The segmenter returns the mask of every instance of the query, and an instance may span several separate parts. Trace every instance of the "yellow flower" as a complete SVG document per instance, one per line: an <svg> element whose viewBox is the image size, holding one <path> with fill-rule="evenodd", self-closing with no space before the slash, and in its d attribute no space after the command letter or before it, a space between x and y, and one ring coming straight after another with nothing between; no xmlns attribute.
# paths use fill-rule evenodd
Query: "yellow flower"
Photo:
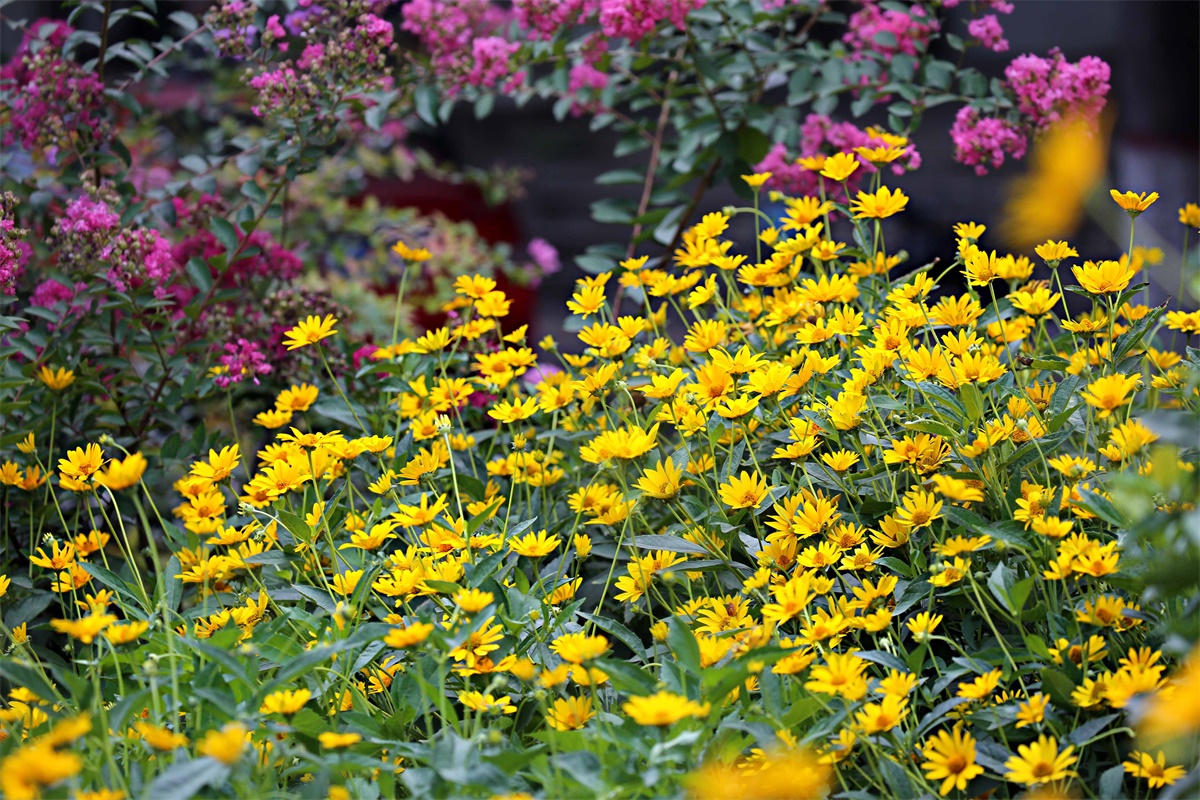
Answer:
<svg viewBox="0 0 1200 800"><path fill-rule="evenodd" d="M392 251L404 259L418 263L426 261L432 258L431 252L427 249L422 247L412 248L402 241L398 241L392 246Z"/></svg>
<svg viewBox="0 0 1200 800"><path fill-rule="evenodd" d="M238 761L245 748L248 736L248 730L242 724L234 722L226 724L219 730L211 730L207 732L203 740L197 745L197 751L202 755L210 757L226 765L232 765Z"/></svg>
<svg viewBox="0 0 1200 800"><path fill-rule="evenodd" d="M757 471L752 474L743 470L739 476L731 475L727 483L721 484L718 488L721 501L726 505L734 509L755 508L769 495L769 487L765 480Z"/></svg>
<svg viewBox="0 0 1200 800"><path fill-rule="evenodd" d="M845 243L835 242L828 240L821 240L814 245L810 251L813 258L822 261L829 261L838 258L840 252L846 247Z"/></svg>
<svg viewBox="0 0 1200 800"><path fill-rule="evenodd" d="M58 467L61 474L82 481L88 480L102 467L104 460L102 450L98 444L91 443L83 447L68 451L66 458L59 460Z"/></svg>
<svg viewBox="0 0 1200 800"><path fill-rule="evenodd" d="M1061 293L1051 293L1046 287L1039 287L1031 291L1021 291L1013 292L1008 296L1014 307L1034 317L1041 316L1050 313L1061 298Z"/></svg>
<svg viewBox="0 0 1200 800"><path fill-rule="evenodd" d="M300 412L308 410L316 401L319 395L318 387L307 383L293 386L280 392L275 401L275 407L276 411Z"/></svg>
<svg viewBox="0 0 1200 800"><path fill-rule="evenodd" d="M857 170L860 164L853 153L838 153L825 159L819 170L821 175L834 181L844 181Z"/></svg>
<svg viewBox="0 0 1200 800"><path fill-rule="evenodd" d="M55 619L51 620L51 625L55 630L65 633L81 641L86 644L90 644L106 627L116 622L117 616L105 613L85 616L77 620L69 620Z"/></svg>
<svg viewBox="0 0 1200 800"><path fill-rule="evenodd" d="M1020 703L1018 707L1016 728L1039 724L1044 721L1045 711L1050 699L1048 695L1039 692L1029 697L1028 701Z"/></svg>
<svg viewBox="0 0 1200 800"><path fill-rule="evenodd" d="M65 368L59 368L52 370L47 366L43 365L37 374L38 379L53 391L62 391L71 385L75 381L75 376L74 372Z"/></svg>
<svg viewBox="0 0 1200 800"><path fill-rule="evenodd" d="M58 571L67 568L76 561L76 550L75 545L69 542L64 542L61 549L58 540L50 541L51 553L48 557L42 547L38 547L36 556L30 556L30 562L41 567Z"/></svg>
<svg viewBox="0 0 1200 800"><path fill-rule="evenodd" d="M223 447L219 452L210 448L207 461L201 461L192 465L190 474L213 483L219 482L228 478L240 463L240 447L237 443L228 447Z"/></svg>
<svg viewBox="0 0 1200 800"><path fill-rule="evenodd" d="M319 734L318 739L323 748L330 749L336 749L348 747L358 743L362 740L362 736L357 733L340 733L327 731Z"/></svg>
<svg viewBox="0 0 1200 800"><path fill-rule="evenodd" d="M890 730L902 721L908 710L908 699L889 695L884 697L880 703L868 703L856 715L856 721L859 727L867 734L872 734Z"/></svg>
<svg viewBox="0 0 1200 800"><path fill-rule="evenodd" d="M766 172L762 173L757 173L749 175L741 175L741 178L752 188L757 189L764 185L772 176L772 172Z"/></svg>
<svg viewBox="0 0 1200 800"><path fill-rule="evenodd" d="M364 570L348 570L335 576L332 582L332 589L337 593L343 596L349 596L354 592L364 573Z"/></svg>
<svg viewBox="0 0 1200 800"><path fill-rule="evenodd" d="M107 468L98 472L95 477L95 482L112 490L117 491L129 488L137 485L141 479L147 467L147 462L144 456L139 453L132 453L123 460L111 459Z"/></svg>
<svg viewBox="0 0 1200 800"><path fill-rule="evenodd" d="M84 765L83 759L75 753L59 751L44 743L35 741L31 744L14 749L0 761L0 795L13 800L36 800L42 796L42 790L61 782L79 773Z"/></svg>
<svg viewBox="0 0 1200 800"><path fill-rule="evenodd" d="M135 621L122 624L114 624L106 627L102 633L107 640L114 645L128 644L134 641L144 633L149 628L149 621Z"/></svg>
<svg viewBox="0 0 1200 800"><path fill-rule="evenodd" d="M914 639L919 642L923 641L934 632L943 620L943 616L938 614L932 614L929 612L922 612L906 622L906 625L912 634Z"/></svg>
<svg viewBox="0 0 1200 800"><path fill-rule="evenodd" d="M412 647L425 641L434 629L434 624L417 622L404 627L393 628L384 639L386 646L398 649L404 649Z"/></svg>
<svg viewBox="0 0 1200 800"><path fill-rule="evenodd" d="M331 315L327 315L323 320L320 316L310 315L292 328L285 332L283 342L289 351L317 343L324 339L337 333L335 327L337 320Z"/></svg>
<svg viewBox="0 0 1200 800"><path fill-rule="evenodd" d="M582 632L560 635L551 645L551 651L558 655L565 661L575 664L581 664L603 656L610 648L607 638L601 635L588 635Z"/></svg>
<svg viewBox="0 0 1200 800"><path fill-rule="evenodd" d="M11 584L11 580L4 574L0 574L0 597L2 597L6 594L8 589Z"/></svg>
<svg viewBox="0 0 1200 800"><path fill-rule="evenodd" d="M530 397L523 401L517 400L513 402L501 401L487 411L488 416L503 423L511 423L530 418L539 410L539 401L537 397Z"/></svg>
<svg viewBox="0 0 1200 800"><path fill-rule="evenodd" d="M1050 267L1055 267L1063 260L1069 257L1077 257L1078 253L1074 248L1070 247L1066 241L1061 241L1047 240L1046 242L1035 247L1035 253L1047 263Z"/></svg>
<svg viewBox="0 0 1200 800"><path fill-rule="evenodd" d="M932 522L942 517L943 502L937 499L935 495L920 488L913 488L906 493L902 500L902 504L897 513L897 519L903 524L911 528L918 528L930 526Z"/></svg>
<svg viewBox="0 0 1200 800"><path fill-rule="evenodd" d="M272 409L258 414L252 419L255 424L268 429L276 429L291 422L293 414L291 411L284 409Z"/></svg>
<svg viewBox="0 0 1200 800"><path fill-rule="evenodd" d="M969 781L983 773L983 767L976 764L976 740L962 729L962 723L957 723L952 732L941 731L928 739L922 749L926 761L920 765L930 781L943 781L938 793L944 797L952 790L964 791Z"/></svg>
<svg viewBox="0 0 1200 800"><path fill-rule="evenodd" d="M589 720L595 716L591 697L573 697L571 698L557 698L547 713L547 723L556 730L563 731L575 730L583 727Z"/></svg>
<svg viewBox="0 0 1200 800"><path fill-rule="evenodd" d="M494 601L494 594L478 589L464 589L457 590L452 599L455 604L463 611L469 614L473 614L483 610Z"/></svg>
<svg viewBox="0 0 1200 800"><path fill-rule="evenodd" d="M1100 378L1088 385L1087 390L1081 393L1082 398L1091 406L1100 410L1096 416L1102 419L1110 416L1115 410L1132 401L1132 397L1128 396L1131 391L1135 391L1141 380L1141 376L1136 374L1126 375L1119 373Z"/></svg>
<svg viewBox="0 0 1200 800"><path fill-rule="evenodd" d="M307 688L297 690L282 690L270 693L264 698L259 711L265 714L274 713L285 715L292 715L298 713L313 695Z"/></svg>
<svg viewBox="0 0 1200 800"><path fill-rule="evenodd" d="M955 584L963 580L972 563L968 560L956 556L951 562L942 564L942 570L928 578L929 583L935 586L943 587Z"/></svg>
<svg viewBox="0 0 1200 800"><path fill-rule="evenodd" d="M899 188L893 192L887 187L881 186L874 194L858 191L856 200L850 207L855 219L871 218L880 219L889 217L903 210L910 199Z"/></svg>
<svg viewBox="0 0 1200 800"><path fill-rule="evenodd" d="M515 705L511 704L511 699L507 694L496 697L476 691L467 691L459 694L458 698L465 708L484 713L514 714L517 709Z"/></svg>
<svg viewBox="0 0 1200 800"><path fill-rule="evenodd" d="M1129 269L1127 264L1111 260L1105 260L1098 263L1092 262L1085 262L1083 266L1072 267L1072 271L1081 287L1091 294L1106 294L1117 293L1126 289L1129 285L1134 273Z"/></svg>
<svg viewBox="0 0 1200 800"><path fill-rule="evenodd" d="M663 727L668 726L688 717L702 718L708 715L710 708L708 703L700 704L684 696L665 691L661 691L653 695L633 697L622 705L622 708L636 724Z"/></svg>
<svg viewBox="0 0 1200 800"><path fill-rule="evenodd" d="M26 437L17 444L18 450L24 454L31 455L36 452L35 438L33 433L29 432Z"/></svg>
<svg viewBox="0 0 1200 800"><path fill-rule="evenodd" d="M668 458L665 462L660 459L655 466L647 470L636 483L636 487L649 496L664 500L672 499L679 493L681 486L682 471L677 468L672 458Z"/></svg>
<svg viewBox="0 0 1200 800"><path fill-rule="evenodd" d="M1079 760L1073 756L1074 746L1069 746L1060 752L1056 739L1042 734L1036 742L1018 746L1018 756L1011 757L1004 765L1008 771L1004 776L1007 780L1031 786L1062 780L1077 774L1069 768Z"/></svg>
<svg viewBox="0 0 1200 800"><path fill-rule="evenodd" d="M1159 197L1158 192L1151 192L1148 196L1145 192L1140 194L1130 191L1121 193L1114 189L1110 189L1110 195L1114 201L1132 217L1136 217L1149 208Z"/></svg>
<svg viewBox="0 0 1200 800"><path fill-rule="evenodd" d="M1123 764L1126 772L1136 777L1147 780L1151 789L1157 789L1174 784L1187 773L1183 766L1166 766L1166 755L1160 750L1154 758L1148 753L1135 750L1129 754L1129 760Z"/></svg>
<svg viewBox="0 0 1200 800"><path fill-rule="evenodd" d="M973 700L983 700L990 696L997 688L1002 674L999 669L995 669L977 677L972 681L958 684L957 697L966 698Z"/></svg>
<svg viewBox="0 0 1200 800"><path fill-rule="evenodd" d="M509 549L519 555L534 558L544 557L555 550L563 541L556 535L548 536L548 532L544 529L536 533L531 533L511 539L509 543Z"/></svg>
<svg viewBox="0 0 1200 800"><path fill-rule="evenodd" d="M189 745L189 740L187 736L147 722L140 721L135 724L134 728L141 737L151 748L161 751L171 751Z"/></svg>
<svg viewBox="0 0 1200 800"><path fill-rule="evenodd" d="M1179 222L1191 228L1200 228L1200 206L1195 203L1188 203L1178 210L1178 216Z"/></svg>

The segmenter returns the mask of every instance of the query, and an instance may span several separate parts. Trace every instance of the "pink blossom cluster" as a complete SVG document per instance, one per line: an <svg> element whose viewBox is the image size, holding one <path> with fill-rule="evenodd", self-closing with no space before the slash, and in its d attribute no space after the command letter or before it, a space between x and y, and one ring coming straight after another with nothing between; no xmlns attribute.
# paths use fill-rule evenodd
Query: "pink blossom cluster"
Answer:
<svg viewBox="0 0 1200 800"><path fill-rule="evenodd" d="M16 197L8 192L0 195L0 294L10 295L15 293L15 284L29 258L31 250L28 244L20 240L29 232L24 229L16 227L15 220Z"/></svg>
<svg viewBox="0 0 1200 800"><path fill-rule="evenodd" d="M1014 59L1005 70L1006 85L1015 95L1019 111L1028 118L1035 130L1040 132L1069 113L1079 114L1088 119L1094 119L1104 107L1109 89L1110 69L1107 63L1095 56L1085 56L1076 63L1068 62L1057 48L1045 58L1030 54L1021 55Z"/></svg>
<svg viewBox="0 0 1200 800"><path fill-rule="evenodd" d="M94 235L110 233L120 225L120 216L108 206L105 201L85 196L81 196L69 204L58 224L59 231L64 234Z"/></svg>
<svg viewBox="0 0 1200 800"><path fill-rule="evenodd" d="M59 149L67 149L81 135L98 142L106 138L107 126L104 116L104 85L97 76L59 55L60 49L48 42L35 51L28 43L28 35L22 45L27 52L0 70L0 119L3 123L0 144L7 146L18 143L25 149L43 148L52 160ZM52 40L66 39L62 31L71 31L69 27L61 26L54 29Z"/></svg>
<svg viewBox="0 0 1200 800"><path fill-rule="evenodd" d="M401 28L415 36L430 55L433 68L453 94L475 81L486 80L493 84L502 77L501 70L512 71L507 59L517 48L510 48L498 34L512 17L486 0L412 0L403 7ZM475 64L479 55L489 60L486 65ZM476 43L481 39L486 41L481 44Z"/></svg>
<svg viewBox="0 0 1200 800"><path fill-rule="evenodd" d="M221 0L210 8L205 17L205 23L212 32L213 39L218 51L222 56L241 59L248 58L255 48L259 31L253 20L257 9L255 4L246 0Z"/></svg>
<svg viewBox="0 0 1200 800"><path fill-rule="evenodd" d="M907 12L892 8L882 9L875 0L862 0L862 7L849 17L847 33L842 38L851 50L851 58L860 58L866 53L879 53L886 57L898 54L914 55L924 50L931 36L939 27L938 21L930 16L920 4L913 5ZM894 43L888 44L876 38L882 33L894 36Z"/></svg>
<svg viewBox="0 0 1200 800"><path fill-rule="evenodd" d="M255 281L267 279L293 280L303 272L303 261L295 252L279 244L269 232L257 229L247 236L235 227L239 241L239 249L245 253L231 262L221 275L220 284L225 287L245 288ZM219 256L225 251L214 234L207 229L209 220L214 216L223 216L224 208L220 198L213 195L202 195L198 200L190 204L178 197L173 200L178 222L193 227L195 232L181 240L172 247L172 258L182 265L194 257L206 260Z"/></svg>
<svg viewBox="0 0 1200 800"><path fill-rule="evenodd" d="M73 288L54 279L47 279L38 284L31 295L30 306L49 308L59 303L71 303L88 285L84 282L76 282ZM72 305L66 314L73 315L86 310L85 306Z"/></svg>
<svg viewBox="0 0 1200 800"><path fill-rule="evenodd" d="M1028 134L1036 135L1068 115L1077 114L1086 119L1095 119L1104 107L1109 87L1110 68L1102 59L1087 55L1075 63L1068 62L1056 48L1046 57L1027 54L1016 57L1005 70L1005 87L1014 94L1016 108L1022 117L1020 123L993 116L986 116L971 107L960 108L950 132L955 146L955 159L972 167L981 175L1002 164L1007 156L1020 159L1026 151Z"/></svg>
<svg viewBox="0 0 1200 800"><path fill-rule="evenodd" d="M599 7L598 0L513 0L514 12L518 25L533 37L548 40L552 39L557 32L564 27L577 24L595 14Z"/></svg>
<svg viewBox="0 0 1200 800"><path fill-rule="evenodd" d="M308 81L302 80L300 75L292 67L282 67L253 75L248 84L259 93L259 102L252 107L252 114L261 117L277 110L285 110L288 116L303 115L310 110L312 100L316 93L316 86ZM310 69L319 65L324 49L318 44L309 44L296 65Z"/></svg>
<svg viewBox="0 0 1200 800"><path fill-rule="evenodd" d="M984 46L995 52L1006 52L1009 48L1009 42L1004 37L1004 30L995 14L986 14L969 22L967 28L970 35L976 39Z"/></svg>
<svg viewBox="0 0 1200 800"><path fill-rule="evenodd" d="M754 168L755 172L772 172L768 187L782 191L792 196L811 196L817 193L819 186L817 173L797 164L796 159L852 151L857 147L884 147L887 143L881 136L869 129L863 130L848 122L835 122L825 115L813 113L807 116L801 128L798 155L792 155L783 143L776 144ZM904 155L892 163L893 173L898 175L919 168L921 161L920 153L910 144L905 149ZM855 193L864 177L876 172L876 167L860 159L862 165L847 181L848 190Z"/></svg>
<svg viewBox="0 0 1200 800"><path fill-rule="evenodd" d="M557 248L541 237L530 240L526 246L526 251L531 262L524 268L524 282L528 285L535 288L539 286L545 276L559 272L561 268L561 262Z"/></svg>
<svg viewBox="0 0 1200 800"><path fill-rule="evenodd" d="M248 377L257 385L259 383L258 376L268 374L273 370L267 355L258 343L239 337L236 342L227 343L223 345L224 354L219 359L219 363L226 369L214 378L214 383L222 389L241 382Z"/></svg>
<svg viewBox="0 0 1200 800"><path fill-rule="evenodd" d="M103 250L109 245L120 229L120 216L110 207L110 191L107 187L93 196L84 195L71 201L52 227L60 266L64 269L91 273Z"/></svg>
<svg viewBox="0 0 1200 800"><path fill-rule="evenodd" d="M636 44L654 31L662 20L667 20L677 28L683 29L686 25L685 19L688 13L705 5L705 0L600 0L599 19L601 31L605 36L625 38Z"/></svg>
<svg viewBox="0 0 1200 800"><path fill-rule="evenodd" d="M125 293L149 283L156 299L165 299L169 293L169 286L178 270L178 265L172 254L170 242L151 228L131 228L122 230L100 254L101 259L109 262L109 269L105 277L117 291Z"/></svg>
<svg viewBox="0 0 1200 800"><path fill-rule="evenodd" d="M520 49L520 45L498 36L488 36L475 38L472 43L472 65L465 77L465 82L469 85L481 88L492 89L510 74L512 56Z"/></svg>
<svg viewBox="0 0 1200 800"><path fill-rule="evenodd" d="M1017 160L1024 156L1027 146L1027 138L1020 126L1000 118L983 116L974 108L966 105L958 111L950 134L955 146L955 160L967 166L973 166L977 175L984 175L992 168L997 168L1004 163L1006 154Z"/></svg>

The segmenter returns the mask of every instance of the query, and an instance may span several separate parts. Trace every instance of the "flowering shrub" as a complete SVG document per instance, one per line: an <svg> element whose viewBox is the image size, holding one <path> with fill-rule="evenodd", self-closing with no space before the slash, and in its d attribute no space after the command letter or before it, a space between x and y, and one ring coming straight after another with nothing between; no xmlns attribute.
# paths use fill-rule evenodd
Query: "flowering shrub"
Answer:
<svg viewBox="0 0 1200 800"><path fill-rule="evenodd" d="M924 3L860 2L846 15L821 2L778 0L710 4L700 0L517 0L508 14L486 0L417 0L403 6L403 28L418 38L426 57L420 64L437 83L417 89L417 110L425 120L446 119L457 100L474 100L477 114L489 111L496 90L523 100L532 95L553 99L558 116L588 114L594 128L612 127L621 134L615 154L647 153L646 170L615 170L600 176L601 183L641 185L641 200L603 199L592 207L596 220L633 225L628 257L637 243L652 240L675 248L710 186L724 181L746 194L738 176L749 171L772 173L769 187L801 196L815 191L812 173L794 162L858 147L884 147L888 135L911 137L926 109L952 102L960 106L951 134L957 159L981 174L1025 153L1029 139L1069 112L1096 118L1110 89L1108 64L1090 55L1073 65L1058 53L1017 55L998 80L935 55L942 46L960 55L974 46L1007 51L1000 15L1012 13L1010 2L972 3L972 16L960 31L945 14L959 2ZM841 104L857 119L873 111L887 120L888 132L831 118ZM621 249L597 246L580 263L615 268ZM889 166L897 175L920 166L920 154L911 146ZM876 168L869 163L852 178L851 191Z"/></svg>
<svg viewBox="0 0 1200 800"><path fill-rule="evenodd" d="M0 317L0 793L6 798L1137 796L1197 781L1200 313L1183 303L1146 307L1139 278L1153 251L1135 246L1136 217L1156 212L1157 195L1111 192L1131 219L1128 251L1115 260L1085 260L1066 241L1044 241L1037 259L992 250L985 225L962 222L956 252L925 266L886 246L888 222L910 197L884 182L920 161L906 136L930 102L970 99L961 120L967 162L988 167L1064 114L1094 117L1108 74L1098 62L1018 57L998 87L927 56L944 29L935 8L867 2L848 15L779 0L707 5L697 0L515 2L512 13L482 2L415 0L402 9L401 29L421 40L429 59L389 71L399 45L384 2L281 4L281 14L241 0L175 19L188 40L110 45L107 26L142 10L104 6L104 35L39 22L0 79L16 172L0 199L0 282L18 314ZM560 112L586 111L647 144L641 205L600 207L670 246L665 257L610 257L610 249L586 265L567 306L571 339L534 341L487 267L532 279L557 268L557 253L536 238L516 265L463 227L317 195L350 164L369 164L362 152L394 146L408 107L428 122L460 96L487 110L486 90L560 94ZM248 130L227 140L218 129L204 154L134 139L111 102L104 67L129 61L138 77L190 42L231 59L249 92ZM710 210L691 225L704 191L674 212L679 178L700 177L703 185L758 161L770 168L738 176L753 207ZM981 45L1005 49L997 15L1011 10L990 2L966 29ZM889 102L889 131L832 120L843 93L856 113ZM734 215L751 215L757 236L741 243L728 236ZM759 208L766 189L791 192L775 218ZM787 102L768 105L773 76L790 70ZM660 121L648 127L627 113L657 104ZM139 104L126 85L110 90L136 118ZM358 151L358 161L325 160L331 144ZM818 23L840 32L826 45L807 38ZM1200 208L1179 211L1185 231L1200 226ZM303 276L307 266L344 266L339 275ZM423 302L426 330L404 321Z"/></svg>
<svg viewBox="0 0 1200 800"><path fill-rule="evenodd" d="M1166 349L1172 335L1200 333L1196 312L1138 306L1137 260L1085 261L1064 241L1037 247L1040 262L987 250L984 226L962 222L954 258L891 278L883 230L909 199L874 176L853 202L792 198L782 221L749 210L706 213L667 264L636 258L581 281L567 306L580 321L579 351L505 325L510 300L485 276L458 277L448 325L377 348L352 377L329 366L356 348L333 315L300 315L279 345L310 357L288 371L295 384L261 407L249 432L192 457L170 501L147 490L151 461L110 439L22 437L2 468L9 529L33 531L32 571L3 577L9 703L0 779L7 797L32 797L59 783L106 796L297 791L332 797L653 795L815 797L840 794L1014 796L1027 788L1099 786L1108 797L1176 784L1195 763L1197 661L1165 634L1196 640L1195 617L1183 605L1196 579L1149 569L1164 552L1195 567L1196 415L1200 354ZM733 213L754 213L760 228L752 259L723 236ZM838 154L815 173L826 191L863 167L854 154ZM848 216L853 244L828 238L824 214ZM1157 196L1112 193L1132 217L1150 208ZM951 269L967 277L967 293L934 297ZM1067 313L1064 290L1090 300L1088 314ZM166 548L140 546L139 530L161 530ZM411 264L428 255L401 243L396 250ZM43 375L47 393L70 376Z"/></svg>

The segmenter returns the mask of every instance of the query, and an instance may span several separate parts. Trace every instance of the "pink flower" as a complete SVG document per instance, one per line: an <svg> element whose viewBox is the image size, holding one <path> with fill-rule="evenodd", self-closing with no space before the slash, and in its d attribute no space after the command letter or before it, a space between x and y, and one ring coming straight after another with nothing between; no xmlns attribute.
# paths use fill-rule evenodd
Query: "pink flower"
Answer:
<svg viewBox="0 0 1200 800"><path fill-rule="evenodd" d="M1039 132L1069 113L1077 113L1085 118L1094 119L1104 107L1109 89L1110 69L1106 62L1094 56L1086 56L1073 64L1068 62L1056 48L1045 58L1029 54L1017 56L1005 70L1006 85L1016 96L1018 110L1029 118L1031 125Z"/></svg>
<svg viewBox="0 0 1200 800"><path fill-rule="evenodd" d="M893 9L883 10L872 0L863 0L861 9L853 14L848 21L848 30L842 39L852 50L852 58L867 52L877 52L887 56L898 54L916 55L927 44L932 33L939 29L938 20L928 17L921 5L914 5L906 12Z"/></svg>
<svg viewBox="0 0 1200 800"><path fill-rule="evenodd" d="M520 45L497 36L477 37L472 43L473 66L466 76L466 84L484 88L492 88L509 74L511 57L520 49Z"/></svg>
<svg viewBox="0 0 1200 800"><path fill-rule="evenodd" d="M1007 154L1016 159L1023 158L1027 144L1026 137L1017 125L994 117L981 117L978 111L967 105L958 111L950 133L955 146L955 159L961 163L974 167L978 175L985 175L989 168L996 168L1002 165Z"/></svg>
<svg viewBox="0 0 1200 800"><path fill-rule="evenodd" d="M987 14L977 19L971 20L968 24L968 32L982 44L995 52L1003 52L1008 50L1010 43L1004 38L1004 30L995 14Z"/></svg>
<svg viewBox="0 0 1200 800"><path fill-rule="evenodd" d="M602 33L607 36L625 38L636 43L655 30L659 23L665 19L680 30L685 27L685 18L690 11L703 7L706 0L601 0L599 18Z"/></svg>

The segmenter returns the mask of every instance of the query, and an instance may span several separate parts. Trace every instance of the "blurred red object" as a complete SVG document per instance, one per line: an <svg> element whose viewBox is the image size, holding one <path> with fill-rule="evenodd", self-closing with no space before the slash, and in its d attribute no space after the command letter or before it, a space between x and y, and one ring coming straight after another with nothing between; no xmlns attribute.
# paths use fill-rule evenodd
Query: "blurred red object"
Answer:
<svg viewBox="0 0 1200 800"><path fill-rule="evenodd" d="M437 213L454 222L471 222L484 240L492 244L505 243L515 246L521 239L517 219L509 202L489 207L480 188L471 184L450 184L425 175L417 175L411 180L367 178L361 197L372 196L384 206L394 208L412 208L426 215ZM504 291L512 303L503 328L510 330L524 324L531 324L537 296L531 288L513 283L501 272L495 276L498 289ZM436 328L445 323L445 315L417 311L414 315L419 325L427 329ZM395 291L395 286L381 287L384 293Z"/></svg>

